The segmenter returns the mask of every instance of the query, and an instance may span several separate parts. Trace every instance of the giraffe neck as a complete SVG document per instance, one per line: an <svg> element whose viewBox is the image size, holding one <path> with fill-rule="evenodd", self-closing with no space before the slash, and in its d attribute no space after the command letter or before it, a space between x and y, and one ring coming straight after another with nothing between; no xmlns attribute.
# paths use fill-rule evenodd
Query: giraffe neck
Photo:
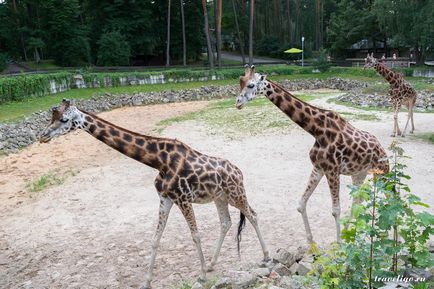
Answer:
<svg viewBox="0 0 434 289"><path fill-rule="evenodd" d="M166 144L169 140L147 136L136 133L117 126L88 112L80 111L84 116L81 128L99 140L125 155L160 171L167 167L166 161L160 158L160 143L164 143L164 148L166 148ZM174 142L176 140L170 140Z"/></svg>
<svg viewBox="0 0 434 289"><path fill-rule="evenodd" d="M385 65L382 63L376 63L374 67L377 72L388 82L392 85L394 85L398 83L401 78L401 76L400 74L395 72L390 69Z"/></svg>
<svg viewBox="0 0 434 289"><path fill-rule="evenodd" d="M268 99L274 103L275 105L298 125L316 138L322 136L327 128L333 128L338 129L337 121L345 121L336 114L336 113L318 108L303 101L294 96L279 85L269 80L265 80L263 85L264 93Z"/></svg>

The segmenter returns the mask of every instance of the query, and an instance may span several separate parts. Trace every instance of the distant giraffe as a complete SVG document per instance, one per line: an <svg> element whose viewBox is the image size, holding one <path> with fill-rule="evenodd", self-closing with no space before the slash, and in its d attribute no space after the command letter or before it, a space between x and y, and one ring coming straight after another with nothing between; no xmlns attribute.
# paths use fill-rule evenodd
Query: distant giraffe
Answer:
<svg viewBox="0 0 434 289"><path fill-rule="evenodd" d="M371 55L367 54L366 62L364 68L374 67L377 72L384 77L385 80L390 83L390 91L389 89L390 101L392 102L394 113L394 127L392 135L394 138L397 134L403 136L404 138L410 119L412 128L409 133L413 133L415 128L414 127L413 110L417 95L416 92L410 84L404 80L403 76L399 73L395 72L390 69L383 63L378 61L374 58L372 53ZM398 121L398 114L400 110L402 105L406 105L408 108L408 115L406 124L403 132L400 131Z"/></svg>
<svg viewBox="0 0 434 289"><path fill-rule="evenodd" d="M337 242L340 242L340 200L339 196L340 182L340 175L350 175L354 185L360 185L366 177L368 170L375 169L388 173L389 167L385 151L374 135L355 128L337 113L332 111L319 108L302 101L291 94L286 89L270 80L267 80L265 75L261 75L255 72L254 66L250 67L246 66L245 75L240 78L240 92L236 99L236 106L239 110L249 101L255 98L257 92L263 94L298 125L315 138L315 143L309 154L313 167L307 187L299 203L298 210L302 215L308 242L312 243L313 239L306 211L307 202L310 197L324 175L327 179L332 199L332 214L335 218Z"/></svg>
<svg viewBox="0 0 434 289"><path fill-rule="evenodd" d="M70 104L68 100L63 100L60 106L53 108L51 121L41 134L39 140L42 144L49 141L54 137L65 134L76 129L82 129L101 141L125 155L153 168L157 169L159 173L155 180L155 186L160 198L160 203L158 225L153 239L152 252L144 288L150 288L156 254L172 205L176 204L186 219L199 255L201 266L200 280L204 280L206 276L206 270L211 271L216 263L225 237L231 225L231 220L228 208L228 204L240 210L240 222L238 228L238 252L241 233L246 217L255 229L262 248L265 260L269 260L269 254L259 229L256 214L248 203L243 183L243 176L241 171L234 165L227 160L205 155L191 148L187 145L175 139L153 137L139 134L119 127L93 114L78 109ZM205 268L205 261L202 251L194 213L192 203L206 203L215 202L220 220L221 227L220 234L210 267Z"/></svg>

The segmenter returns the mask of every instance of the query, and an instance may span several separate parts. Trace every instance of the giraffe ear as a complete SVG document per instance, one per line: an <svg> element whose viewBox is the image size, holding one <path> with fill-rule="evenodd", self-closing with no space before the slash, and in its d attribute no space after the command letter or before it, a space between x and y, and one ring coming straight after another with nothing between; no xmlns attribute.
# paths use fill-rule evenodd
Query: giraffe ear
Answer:
<svg viewBox="0 0 434 289"><path fill-rule="evenodd" d="M61 105L62 103L63 108L65 109L69 108L70 104L70 100L64 99L63 98Z"/></svg>
<svg viewBox="0 0 434 289"><path fill-rule="evenodd" d="M246 64L244 65L245 71L245 76L249 75L250 73L250 68L248 64Z"/></svg>

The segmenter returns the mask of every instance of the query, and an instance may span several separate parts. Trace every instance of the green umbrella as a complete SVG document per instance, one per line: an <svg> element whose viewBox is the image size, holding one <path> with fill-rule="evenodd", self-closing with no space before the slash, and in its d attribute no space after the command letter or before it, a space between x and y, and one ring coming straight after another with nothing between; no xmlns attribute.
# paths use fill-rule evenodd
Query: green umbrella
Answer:
<svg viewBox="0 0 434 289"><path fill-rule="evenodd" d="M283 52L286 53L299 53L303 52L303 50L296 48L293 48L289 49Z"/></svg>

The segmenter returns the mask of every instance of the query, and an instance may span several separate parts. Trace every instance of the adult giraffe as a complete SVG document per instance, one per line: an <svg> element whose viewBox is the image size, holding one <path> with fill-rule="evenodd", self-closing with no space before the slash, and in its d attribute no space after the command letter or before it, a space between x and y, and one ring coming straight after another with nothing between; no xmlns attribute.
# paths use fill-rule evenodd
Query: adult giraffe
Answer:
<svg viewBox="0 0 434 289"><path fill-rule="evenodd" d="M211 271L216 263L225 237L231 225L231 220L228 208L228 204L240 210L240 222L238 228L238 251L241 233L246 218L252 223L262 247L265 261L269 259L269 254L259 229L256 214L248 203L244 188L242 172L234 165L227 160L205 155L191 148L187 145L175 139L151 137L130 131L115 125L93 114L78 109L70 104L68 100L63 100L60 106L53 107L51 120L40 136L39 141L43 143L50 141L54 137L65 134L76 129L82 129L101 141L125 155L159 171L154 183L160 198L159 218L157 228L153 240L151 257L145 283L143 288L150 288L156 254L172 205L175 204L179 207L187 222L201 262L201 271L199 280L204 280L206 276L206 270ZM220 237L211 261L210 267L206 268L192 203L208 203L214 201L216 205L221 225Z"/></svg>
<svg viewBox="0 0 434 289"><path fill-rule="evenodd" d="M339 197L340 175L351 175L354 185L361 185L367 174L368 170L377 169L388 173L389 167L385 151L374 135L355 128L337 113L332 111L319 108L309 104L295 97L284 88L270 80L267 80L265 75L255 73L255 68L246 66L245 75L240 78L240 92L236 99L236 106L239 110L249 101L255 98L257 93L263 94L298 125L315 138L315 142L309 154L313 167L308 184L298 206L298 210L302 215L308 242L312 243L313 239L306 211L306 203L324 175L327 179L332 198L332 214L335 218L337 242L340 242L340 202Z"/></svg>
<svg viewBox="0 0 434 289"><path fill-rule="evenodd" d="M370 55L368 54L366 59L364 67L366 69L372 67L390 84L390 88L389 93L390 100L393 106L394 114L394 127L392 135L394 138L397 134L403 136L404 138L410 119L412 128L409 133L413 133L415 128L414 127L413 110L417 95L415 90L413 88L408 82L404 80L402 74L393 71L389 68L383 63L378 61L374 58L373 53ZM402 105L406 105L408 109L408 115L406 124L403 132L400 131L398 121L398 114L400 110Z"/></svg>

